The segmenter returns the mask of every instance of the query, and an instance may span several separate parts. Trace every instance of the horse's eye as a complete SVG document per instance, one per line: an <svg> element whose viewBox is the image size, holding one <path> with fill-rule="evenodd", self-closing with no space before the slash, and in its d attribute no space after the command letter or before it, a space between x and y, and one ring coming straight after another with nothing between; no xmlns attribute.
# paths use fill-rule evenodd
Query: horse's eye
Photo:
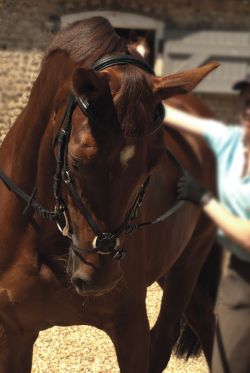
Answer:
<svg viewBox="0 0 250 373"><path fill-rule="evenodd" d="M157 123L158 124L163 121L165 112L162 103L158 104L155 110L154 115L154 123Z"/></svg>

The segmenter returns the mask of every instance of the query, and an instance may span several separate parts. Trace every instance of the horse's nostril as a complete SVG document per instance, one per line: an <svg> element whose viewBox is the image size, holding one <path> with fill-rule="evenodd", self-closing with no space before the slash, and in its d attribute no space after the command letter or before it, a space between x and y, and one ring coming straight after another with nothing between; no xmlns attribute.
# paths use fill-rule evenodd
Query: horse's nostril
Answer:
<svg viewBox="0 0 250 373"><path fill-rule="evenodd" d="M72 282L74 286L80 290L83 290L84 289L85 281L78 277L72 277Z"/></svg>

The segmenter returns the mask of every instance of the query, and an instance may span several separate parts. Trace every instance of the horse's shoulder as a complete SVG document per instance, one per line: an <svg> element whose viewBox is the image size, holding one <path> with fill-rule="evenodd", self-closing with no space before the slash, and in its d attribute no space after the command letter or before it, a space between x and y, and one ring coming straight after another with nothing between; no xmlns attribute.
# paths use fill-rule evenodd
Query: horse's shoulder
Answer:
<svg viewBox="0 0 250 373"><path fill-rule="evenodd" d="M179 161L180 161L184 168L188 170L195 177L202 182L206 182L207 176L205 175L213 175L215 167L215 162L213 153L206 142L201 138L179 131L170 127L166 123L164 128L165 130L165 143L171 150Z"/></svg>
<svg viewBox="0 0 250 373"><path fill-rule="evenodd" d="M206 103L194 94L188 94L186 95L179 95L172 97L171 98L167 100L167 104L176 108L187 112L193 115L196 115L200 117L207 118L214 118L216 117L214 113Z"/></svg>

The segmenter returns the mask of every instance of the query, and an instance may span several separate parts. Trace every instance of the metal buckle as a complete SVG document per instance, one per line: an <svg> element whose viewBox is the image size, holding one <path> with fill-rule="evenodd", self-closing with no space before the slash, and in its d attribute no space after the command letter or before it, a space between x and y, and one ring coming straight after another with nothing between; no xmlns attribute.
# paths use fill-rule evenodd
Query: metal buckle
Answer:
<svg viewBox="0 0 250 373"><path fill-rule="evenodd" d="M136 225L135 224L131 224L127 226L124 231L125 234L129 234L133 233L136 228Z"/></svg>
<svg viewBox="0 0 250 373"><path fill-rule="evenodd" d="M125 257L126 253L126 251L122 249L123 250L117 250L116 254L112 257L117 260L121 260Z"/></svg>
<svg viewBox="0 0 250 373"><path fill-rule="evenodd" d="M67 184L71 183L71 179L69 173L69 172L67 169L64 173L63 178L65 183Z"/></svg>
<svg viewBox="0 0 250 373"><path fill-rule="evenodd" d="M124 258L126 254L126 251L123 249L119 249L121 250L117 249L120 247L120 241L118 237L117 241L118 239L118 245L116 245L114 249L116 252L114 256L113 254L113 258L117 260L120 260Z"/></svg>

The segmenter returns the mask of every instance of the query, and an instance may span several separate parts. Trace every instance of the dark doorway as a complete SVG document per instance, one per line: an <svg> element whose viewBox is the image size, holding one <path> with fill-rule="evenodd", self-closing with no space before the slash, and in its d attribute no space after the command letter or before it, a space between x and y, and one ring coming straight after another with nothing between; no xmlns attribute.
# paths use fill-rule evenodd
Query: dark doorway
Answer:
<svg viewBox="0 0 250 373"><path fill-rule="evenodd" d="M119 28L115 28L116 31L119 35L127 40L134 41L139 40L139 38L143 38L147 44L148 45L149 53L148 57L146 58L149 64L153 67L154 67L155 57L155 30L135 29Z"/></svg>

